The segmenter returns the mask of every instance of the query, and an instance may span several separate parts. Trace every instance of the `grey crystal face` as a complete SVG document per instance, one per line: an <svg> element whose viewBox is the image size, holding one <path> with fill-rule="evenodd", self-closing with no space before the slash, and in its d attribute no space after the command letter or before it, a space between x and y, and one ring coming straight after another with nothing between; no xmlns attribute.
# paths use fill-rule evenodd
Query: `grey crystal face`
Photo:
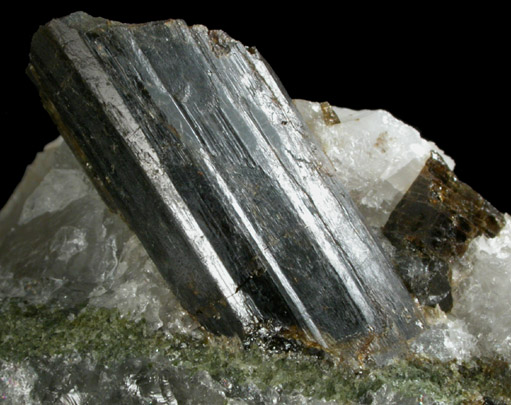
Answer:
<svg viewBox="0 0 511 405"><path fill-rule="evenodd" d="M409 336L416 329L416 315L411 299L341 185L323 171L329 160L310 142L305 125L280 84L258 53L224 35L201 26L188 27L183 21L168 21L135 26L109 22L78 13L43 26L34 36L28 73L40 90L44 105L108 204L119 211L143 243L151 257L187 310L212 331L228 334L243 334L262 321L289 327L296 326L321 345L373 332Z"/></svg>

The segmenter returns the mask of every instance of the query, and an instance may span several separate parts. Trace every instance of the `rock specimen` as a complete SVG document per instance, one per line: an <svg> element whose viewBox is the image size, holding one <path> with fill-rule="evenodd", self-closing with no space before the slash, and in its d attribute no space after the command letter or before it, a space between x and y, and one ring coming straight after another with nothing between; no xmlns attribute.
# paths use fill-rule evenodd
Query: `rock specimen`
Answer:
<svg viewBox="0 0 511 405"><path fill-rule="evenodd" d="M390 403L472 403L476 400L507 404L511 399L509 366L491 359L511 359L511 318L509 314L511 282L511 221L506 214L506 225L496 238L478 237L473 240L464 256L453 264L454 308L412 341L412 349L420 357L381 368L367 365L363 370L357 362L354 369L318 356L318 351L286 352L286 344L275 347L274 340L260 346L258 339L242 349L236 339L216 339L199 328L182 309L138 240L117 215L109 211L65 143L59 138L39 154L6 206L0 212L0 320L4 326L0 332L0 390L8 403L168 403L227 403L256 404L286 403L301 404L366 403L386 405ZM344 136L355 138L369 149L360 151L360 156L369 155L374 146L365 136L363 118L341 132L333 135L331 141L341 143ZM414 152L405 139L400 141L382 122L372 127L377 133L390 132L385 154L404 150L409 157ZM389 114L382 111L351 112L355 116L376 117ZM300 101L300 111L311 110L320 104ZM368 174L367 183L391 167ZM349 173L366 161L353 159ZM490 361L482 363L476 359L481 356ZM335 151L327 148L330 157L335 157Z"/></svg>
<svg viewBox="0 0 511 405"><path fill-rule="evenodd" d="M470 187L457 179L438 154L432 154L417 178L392 213L383 229L384 234L398 250L396 256L397 266L406 285L422 304L433 306L439 304L444 311L450 310L452 306L450 263L453 258L462 256L467 249L470 241L481 234L491 238L497 235L505 223L504 216Z"/></svg>
<svg viewBox="0 0 511 405"><path fill-rule="evenodd" d="M243 335L255 324L267 322L300 330L321 345L369 333L409 337L416 328L417 319L411 299L341 185L329 175L329 161L310 139L308 131L279 83L255 49L246 48L220 31L209 31L203 26L188 27L180 20L136 25L125 25L76 13L43 26L33 37L28 74L39 88L43 103L104 199L124 217L184 306L200 322L215 332Z"/></svg>

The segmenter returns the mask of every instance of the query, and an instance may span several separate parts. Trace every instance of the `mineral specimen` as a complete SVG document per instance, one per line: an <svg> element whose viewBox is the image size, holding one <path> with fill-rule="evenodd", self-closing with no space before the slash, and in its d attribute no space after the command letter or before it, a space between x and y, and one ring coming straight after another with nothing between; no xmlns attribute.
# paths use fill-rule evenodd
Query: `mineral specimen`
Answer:
<svg viewBox="0 0 511 405"><path fill-rule="evenodd" d="M129 26L76 13L43 26L33 37L28 73L40 91L46 109L105 200L127 221L185 308L204 325L216 332L243 335L259 322L299 329L322 346L359 335L411 336L417 329L417 317L412 300L337 178L332 176L329 161L314 142L282 87L255 49L244 47L220 31L209 31L203 26L188 27L179 20ZM83 238L71 229L64 236L81 249ZM336 125L335 115L325 105L323 113L330 125ZM24 218L38 214L34 208Z"/></svg>
<svg viewBox="0 0 511 405"><path fill-rule="evenodd" d="M397 267L406 285L422 304L433 306L439 304L444 311L449 311L452 307L450 262L453 258L462 256L468 247L470 241L481 234L490 237L496 236L504 225L504 216L466 184L460 181L437 154L433 154L428 160L418 176L391 214L383 229L384 234L398 250L396 257Z"/></svg>
<svg viewBox="0 0 511 405"><path fill-rule="evenodd" d="M456 360L467 360L479 356L511 360L511 317L508 309L511 304L511 224L509 215L502 216L491 209L489 204L465 184L461 183L451 171L455 162L434 144L423 139L416 130L398 120L389 113L381 110L365 110L357 111L346 108L330 107L341 122L327 126L321 104L302 100L294 101L317 141L334 164L335 170L334 175L340 177L361 211L365 213L367 222L375 229L382 228L392 212L420 174L432 154L441 156L447 167L443 166L441 172L448 174L451 209L463 214L463 206L472 201L472 213L480 211L494 213L499 224L506 223L497 236L492 238L491 233L483 234L470 241L474 234L464 243L461 251L467 250L461 257L451 256L448 263L453 275L450 287L453 297L453 307L448 316L440 311L428 318L429 328L413 341L412 348L416 353L445 361ZM385 245L395 261L399 251L389 245ZM453 198L458 189L466 191ZM424 271L426 267L422 266L415 270ZM472 197L467 200L463 195Z"/></svg>
<svg viewBox="0 0 511 405"><path fill-rule="evenodd" d="M497 224L505 224L496 237L490 232L468 232L462 256L450 256L453 308L447 315L438 308L424 309L429 326L410 342L410 350L402 358L383 356L385 361L375 364L377 353L363 350L342 358L289 339L263 324L244 341L213 335L202 329L179 303L137 237L119 217L107 208L83 168L60 137L39 154L6 206L0 212L0 399L7 403L56 403L75 404L92 403L301 404L384 404L511 403L511 315L511 217L497 215ZM333 165L322 165L321 172L342 181L372 228L378 232L423 168L432 151L441 154L451 170L454 163L434 145L421 139L416 131L384 111L356 111L300 100L294 102L311 130L300 133L324 152ZM390 255L400 254L380 232L378 237ZM448 193L455 200L465 201L453 188ZM476 212L485 205L468 205L468 212ZM362 337L363 347L371 344L371 334ZM91 40L92 31L80 34L84 42Z"/></svg>
<svg viewBox="0 0 511 405"><path fill-rule="evenodd" d="M511 222L506 215L506 225L495 239L482 235L473 240L464 256L453 264L454 284L454 305L450 314L428 319L432 325L412 341L411 348L415 355L410 361L398 360L384 367L339 364L318 352L290 351L286 342L278 346L256 340L240 349L236 339L216 340L201 329L180 306L136 237L116 215L109 211L65 143L59 138L40 153L7 205L0 212L0 341L0 390L7 403L123 403L272 404L386 404L393 403L429 404L448 403L511 403L511 377L508 363L494 359L511 359L511 319L509 315L511 280ZM364 138L364 118L355 126L331 135L333 143L343 143L343 135L367 145L358 155L370 154L373 144ZM393 154L403 150L409 156L414 153L405 140L392 135L385 153ZM320 104L299 101L300 111L311 111ZM386 112L352 111L352 115L379 116ZM372 128L378 133L388 130L384 121ZM354 158L348 171L354 171L362 162ZM378 169L367 178L368 183L383 172ZM396 128L406 125L392 118ZM69 196L68 189L80 191ZM316 129L321 123L310 121ZM390 172L392 167L379 166Z"/></svg>

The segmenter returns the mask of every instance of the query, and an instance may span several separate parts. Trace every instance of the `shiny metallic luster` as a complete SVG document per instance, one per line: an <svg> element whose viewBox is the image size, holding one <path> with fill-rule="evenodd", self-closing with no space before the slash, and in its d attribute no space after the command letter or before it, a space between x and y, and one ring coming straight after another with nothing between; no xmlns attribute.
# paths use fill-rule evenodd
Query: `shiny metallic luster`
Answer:
<svg viewBox="0 0 511 405"><path fill-rule="evenodd" d="M297 329L324 347L357 336L376 333L394 337L413 335L417 321L413 302L340 183L330 176L329 160L309 141L308 130L283 88L256 50L246 48L223 33L200 26L188 27L183 21L175 20L128 26L76 13L43 26L34 36L28 73L39 89L46 109L107 202L128 222L186 309L210 329L219 333L244 335L262 322Z"/></svg>

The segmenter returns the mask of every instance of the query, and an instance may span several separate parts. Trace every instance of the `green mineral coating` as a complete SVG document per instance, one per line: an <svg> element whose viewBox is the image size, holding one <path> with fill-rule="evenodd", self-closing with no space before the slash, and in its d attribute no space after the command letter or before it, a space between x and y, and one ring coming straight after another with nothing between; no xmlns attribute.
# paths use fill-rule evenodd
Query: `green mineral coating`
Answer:
<svg viewBox="0 0 511 405"><path fill-rule="evenodd" d="M511 403L511 370L509 364L502 361L475 359L469 363L442 362L416 357L401 360L384 367L365 367L355 370L329 356L306 353L302 351L273 351L256 342L244 347L240 342L206 335L201 339L179 336L168 337L162 332L149 330L144 322L135 322L121 316L117 310L104 308L84 307L73 311L53 307L49 305L28 305L19 300L0 300L0 360L15 361L76 354L91 356L98 363L111 364L131 358L152 358L164 356L173 365L178 365L194 372L205 370L217 381L227 380L233 384L242 385L252 383L262 388L279 386L285 393L299 393L309 397L335 400L345 403L362 401L385 384L394 390L410 398L422 398L456 404L473 403L478 398L486 397L506 403Z"/></svg>

